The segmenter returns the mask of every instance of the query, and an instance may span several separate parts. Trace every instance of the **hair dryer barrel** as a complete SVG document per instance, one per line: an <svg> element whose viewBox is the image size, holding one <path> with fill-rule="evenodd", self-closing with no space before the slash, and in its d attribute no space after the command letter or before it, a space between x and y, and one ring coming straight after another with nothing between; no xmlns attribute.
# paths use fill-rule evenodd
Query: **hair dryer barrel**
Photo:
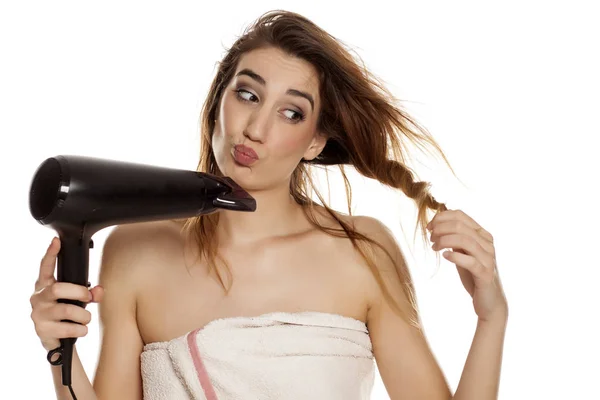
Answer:
<svg viewBox="0 0 600 400"><path fill-rule="evenodd" d="M95 231L107 226L133 222L182 218L211 213L220 208L242 211L254 211L256 207L255 200L229 178L223 178L199 172L154 166L143 164L80 156L68 156L62 155L46 159L38 168L32 181L30 192L30 210L33 217L44 225L50 225L58 229L81 228L84 224L88 230Z"/></svg>

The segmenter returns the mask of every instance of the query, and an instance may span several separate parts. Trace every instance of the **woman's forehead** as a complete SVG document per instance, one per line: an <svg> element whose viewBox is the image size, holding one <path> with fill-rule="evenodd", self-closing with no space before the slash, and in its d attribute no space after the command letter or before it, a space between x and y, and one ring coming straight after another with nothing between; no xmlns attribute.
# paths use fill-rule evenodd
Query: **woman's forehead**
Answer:
<svg viewBox="0 0 600 400"><path fill-rule="evenodd" d="M308 90L312 91L316 94L319 87L319 81L317 72L313 65L307 61L287 54L279 49L273 48L260 48L241 55L236 72L236 77L240 74L248 76L260 83L268 87L282 85L286 90L290 87L300 90Z"/></svg>

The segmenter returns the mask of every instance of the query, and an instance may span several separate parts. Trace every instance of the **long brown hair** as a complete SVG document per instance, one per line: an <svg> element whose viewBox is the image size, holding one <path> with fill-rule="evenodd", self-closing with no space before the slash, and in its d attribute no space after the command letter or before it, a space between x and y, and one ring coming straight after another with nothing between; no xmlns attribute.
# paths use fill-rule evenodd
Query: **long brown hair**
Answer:
<svg viewBox="0 0 600 400"><path fill-rule="evenodd" d="M351 165L364 176L401 190L416 203L418 210L416 230L420 224L424 242L428 241L426 227L428 220L427 210L438 212L446 209L445 205L436 201L429 192L429 182L415 182L413 173L405 164L405 139L426 150L428 144L438 151L448 166L453 170L444 154L429 133L404 111L382 83L356 61L338 40L320 28L309 19L293 12L274 10L261 15L235 42L220 63L201 112L201 153L197 171L220 175L212 148L212 136L223 91L233 77L241 56L245 53L258 48L275 47L290 55L310 62L319 73L322 110L319 115L317 129L328 135L327 143L320 156L310 161L302 160L293 173L290 182L290 192L297 203L301 204L310 223L322 231L331 235L349 238L370 267L386 298L400 314L415 325L419 324L413 285L405 261L395 266L412 306L411 315L407 316L392 298L371 257L366 254L371 248L364 249L363 242L378 246L390 257L389 253L377 242L356 231L339 217L327 204L311 179L310 169L315 165L338 165L345 183L348 202L348 214L351 215L351 187L344 170L344 165ZM211 269L216 272L225 290L229 290L216 264L217 258L222 261L230 278L231 272L226 263L217 253L216 229L220 213L215 213L186 219L183 229L192 234ZM342 227L337 229L320 225L315 214L316 204L310 195L315 192L326 212Z"/></svg>

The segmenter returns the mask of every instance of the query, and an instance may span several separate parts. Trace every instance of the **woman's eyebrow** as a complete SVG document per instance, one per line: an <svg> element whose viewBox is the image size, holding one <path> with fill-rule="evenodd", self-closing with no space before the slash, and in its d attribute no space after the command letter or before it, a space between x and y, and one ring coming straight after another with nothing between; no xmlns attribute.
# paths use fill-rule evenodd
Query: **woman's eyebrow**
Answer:
<svg viewBox="0 0 600 400"><path fill-rule="evenodd" d="M264 86L267 84L264 78L252 70L247 68L240 70L236 75L236 77L241 75L245 75L253 79L260 84ZM311 110L315 111L314 110L314 100L312 95L308 93L295 89L287 89L286 94L294 96L302 97L306 99L310 102L311 106Z"/></svg>

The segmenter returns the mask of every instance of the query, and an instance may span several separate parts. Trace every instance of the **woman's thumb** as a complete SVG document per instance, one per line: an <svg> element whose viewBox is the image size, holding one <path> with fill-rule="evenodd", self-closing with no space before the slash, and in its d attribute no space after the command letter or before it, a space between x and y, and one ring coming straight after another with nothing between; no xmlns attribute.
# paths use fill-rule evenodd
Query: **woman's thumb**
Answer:
<svg viewBox="0 0 600 400"><path fill-rule="evenodd" d="M92 298L91 302L93 302L97 303L101 302L104 294L104 289L102 286L98 285L89 290L92 295Z"/></svg>

